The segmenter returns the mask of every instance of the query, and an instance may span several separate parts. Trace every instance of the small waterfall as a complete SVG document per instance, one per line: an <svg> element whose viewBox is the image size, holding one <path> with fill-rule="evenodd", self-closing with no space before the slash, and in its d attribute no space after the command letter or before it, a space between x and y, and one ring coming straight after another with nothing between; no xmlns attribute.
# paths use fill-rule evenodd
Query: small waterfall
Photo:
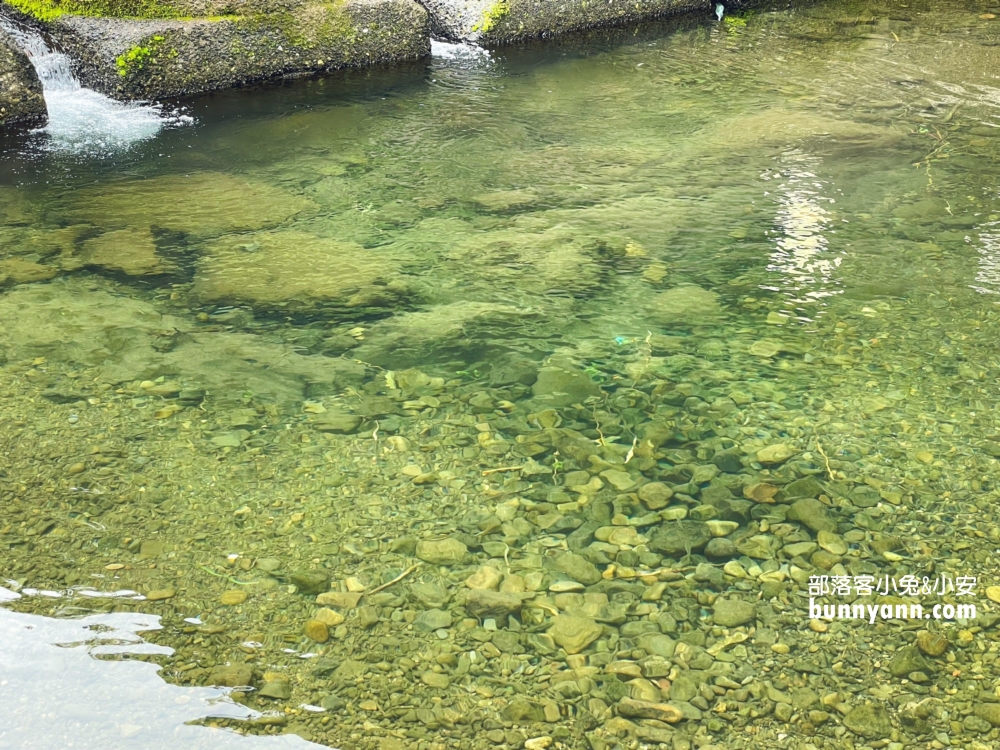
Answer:
<svg viewBox="0 0 1000 750"><path fill-rule="evenodd" d="M193 119L183 114L164 112L162 106L143 102L119 102L90 89L84 88L73 74L69 57L51 48L39 32L0 16L0 27L21 47L34 67L41 83L48 112L48 124L38 131L48 136L46 145L52 150L80 153L101 153L118 151L155 135L165 126L189 124Z"/></svg>

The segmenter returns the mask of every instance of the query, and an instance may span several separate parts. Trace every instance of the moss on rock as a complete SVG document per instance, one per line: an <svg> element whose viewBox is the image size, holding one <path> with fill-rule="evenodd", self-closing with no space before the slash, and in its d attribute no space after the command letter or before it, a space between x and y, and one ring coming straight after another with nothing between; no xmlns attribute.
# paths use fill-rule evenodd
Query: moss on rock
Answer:
<svg viewBox="0 0 1000 750"><path fill-rule="evenodd" d="M479 23L472 26L472 30L484 34L488 34L496 28L497 24L510 14L510 4L505 0L498 0L494 4L488 7L483 13L482 19Z"/></svg>
<svg viewBox="0 0 1000 750"><path fill-rule="evenodd" d="M316 206L311 201L264 183L212 172L180 176L167 176L103 186L98 190L82 190L74 195L74 203L66 213L75 221L99 226L108 230L151 228L201 238L209 238L226 233L257 230L276 225L294 216L315 210Z"/></svg>
<svg viewBox="0 0 1000 750"><path fill-rule="evenodd" d="M44 22L53 21L65 15L73 15L94 17L148 19L181 18L189 15L179 8L159 0L2 0L7 4L23 14Z"/></svg>
<svg viewBox="0 0 1000 750"><path fill-rule="evenodd" d="M198 265L194 290L196 296L203 302L246 304L265 311L290 311L321 306L329 311L364 313L389 308L407 295L407 290L398 277L397 260L378 250L368 250L357 244L313 235L298 231L268 231L235 237L227 237L208 247Z"/></svg>
<svg viewBox="0 0 1000 750"><path fill-rule="evenodd" d="M170 4L162 19L112 18L64 13L45 26L58 45L73 58L82 84L119 99L146 99L175 96L229 87L270 78L356 66L415 59L428 55L430 46L426 12L413 0L294 0L280 5L273 0L252 0L240 8L245 15L178 18L170 13L223 12L231 7L212 0L167 0ZM142 4L146 0L123 0L116 10L134 12L155 6ZM69 7L58 0L29 0L53 3L57 10Z"/></svg>
<svg viewBox="0 0 1000 750"><path fill-rule="evenodd" d="M146 45L135 45L116 58L116 64L119 75L126 78L131 72L140 71L144 68L147 62L157 54L164 40L164 36L156 34L152 36Z"/></svg>

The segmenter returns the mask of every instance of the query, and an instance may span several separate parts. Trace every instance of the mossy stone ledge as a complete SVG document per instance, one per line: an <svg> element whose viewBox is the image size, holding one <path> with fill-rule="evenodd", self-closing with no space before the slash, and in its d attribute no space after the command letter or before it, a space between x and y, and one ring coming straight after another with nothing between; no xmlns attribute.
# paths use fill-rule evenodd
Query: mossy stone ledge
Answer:
<svg viewBox="0 0 1000 750"><path fill-rule="evenodd" d="M83 85L119 99L146 99L186 95L280 77L307 74L341 68L413 60L430 54L427 12L412 0L254 0L234 6L217 0L106 0L79 6L71 0L59 4L48 0L0 0L7 11L44 28L73 61L75 70Z"/></svg>
<svg viewBox="0 0 1000 750"><path fill-rule="evenodd" d="M703 13L708 17L712 12L713 3L703 0L420 0L431 15L431 31L434 36L452 41L470 43L489 48L593 28L620 26L640 21L686 13ZM747 6L748 2L725 2L728 10Z"/></svg>

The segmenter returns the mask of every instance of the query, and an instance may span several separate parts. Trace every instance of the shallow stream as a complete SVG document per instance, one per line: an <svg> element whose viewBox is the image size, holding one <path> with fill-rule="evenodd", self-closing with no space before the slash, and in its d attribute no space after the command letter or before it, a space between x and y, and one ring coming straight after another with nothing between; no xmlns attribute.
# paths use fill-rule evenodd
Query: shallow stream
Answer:
<svg viewBox="0 0 1000 750"><path fill-rule="evenodd" d="M1000 319L1000 5L919 0L814 4L599 33L491 53L440 44L428 62L214 94L183 103L165 126L71 148L53 132L3 136L0 190L0 625L20 647L2 649L0 747L223 747L184 722L222 728L232 748L246 735L299 735L244 744L376 750L467 748L714 748L995 747L1000 740L997 589ZM809 577L863 577L978 578L972 594L924 591L922 605L976 603L975 618L832 622L809 614ZM830 596L823 603L919 601L901 591ZM123 633L121 653L87 645L86 628ZM125 712L104 711L93 698L116 685Z"/></svg>

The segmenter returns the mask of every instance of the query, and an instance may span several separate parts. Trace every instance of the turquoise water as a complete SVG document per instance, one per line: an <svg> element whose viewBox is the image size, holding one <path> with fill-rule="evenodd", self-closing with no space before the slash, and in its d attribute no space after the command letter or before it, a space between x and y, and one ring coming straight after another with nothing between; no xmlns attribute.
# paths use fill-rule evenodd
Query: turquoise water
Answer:
<svg viewBox="0 0 1000 750"><path fill-rule="evenodd" d="M962 673L996 679L982 623L933 623L954 646L930 664L889 678L884 666L909 645L917 626L808 625L803 584L810 575L978 574L980 596L995 575L996 371L1000 130L996 76L1000 25L988 4L828 3L617 31L490 53L440 46L426 63L215 94L180 103L194 124L166 129L128 149L75 155L50 149L43 134L7 135L0 184L0 331L3 468L0 474L0 575L12 589L61 591L61 601L27 593L9 609L49 617L118 610L161 616L161 677L180 686L243 685L224 668L246 663L252 690L232 698L279 717L269 724L223 720L238 732L291 732L321 744L350 748L512 747L541 736L565 747L772 743L794 731L799 746L837 747L859 733L849 711L870 695L891 706L895 734L873 729L872 742L993 742ZM704 540L673 551L656 540L681 517L712 527L733 549L708 556ZM788 508L799 490L824 506L835 541ZM953 716L906 724L906 704L932 694ZM683 720L633 715L622 697L681 706ZM581 649L566 643L556 617L580 617L597 629ZM723 627L717 598L755 602L752 621ZM481 584L519 597L517 607L464 601ZM415 544L446 538L460 545L452 560ZM146 598L94 600L79 591L122 589ZM786 445L791 456L767 462L757 452ZM685 698L685 679L715 686ZM762 484L789 502L763 503ZM805 673L792 667L807 656L821 665Z"/></svg>

